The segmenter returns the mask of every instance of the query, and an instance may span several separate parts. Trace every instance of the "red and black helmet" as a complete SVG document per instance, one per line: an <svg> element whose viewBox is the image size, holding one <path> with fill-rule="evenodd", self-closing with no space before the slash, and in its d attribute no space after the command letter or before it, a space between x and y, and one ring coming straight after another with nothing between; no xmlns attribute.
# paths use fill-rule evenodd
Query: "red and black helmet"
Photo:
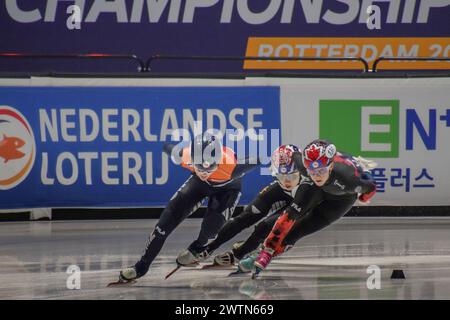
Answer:
<svg viewBox="0 0 450 320"><path fill-rule="evenodd" d="M285 145L281 145L273 152L271 160L271 165L272 173L274 176L278 174L291 174L298 171L295 165L293 158L294 153L300 151L298 147L292 144Z"/></svg>
<svg viewBox="0 0 450 320"><path fill-rule="evenodd" d="M325 140L317 139L307 145L303 151L303 163L306 169L310 170L314 170L319 168L328 167L333 161L336 154L336 149L335 145Z"/></svg>

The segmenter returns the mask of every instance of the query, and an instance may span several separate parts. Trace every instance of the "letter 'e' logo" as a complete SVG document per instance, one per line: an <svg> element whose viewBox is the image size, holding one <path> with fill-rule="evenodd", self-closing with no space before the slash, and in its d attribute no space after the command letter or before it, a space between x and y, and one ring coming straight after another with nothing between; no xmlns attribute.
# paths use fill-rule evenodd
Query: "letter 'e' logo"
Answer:
<svg viewBox="0 0 450 320"><path fill-rule="evenodd" d="M400 104L400 100L377 100L320 100L320 109L319 114L320 122L319 137L322 139L329 139L340 149L352 154L360 155L364 157L387 158L398 158L399 154L399 128L400 118L399 114Z"/></svg>
<svg viewBox="0 0 450 320"><path fill-rule="evenodd" d="M22 182L29 174L34 164L36 153L36 146L33 131L26 118L18 111L12 107L4 106L0 106L0 190L7 190L13 188Z"/></svg>

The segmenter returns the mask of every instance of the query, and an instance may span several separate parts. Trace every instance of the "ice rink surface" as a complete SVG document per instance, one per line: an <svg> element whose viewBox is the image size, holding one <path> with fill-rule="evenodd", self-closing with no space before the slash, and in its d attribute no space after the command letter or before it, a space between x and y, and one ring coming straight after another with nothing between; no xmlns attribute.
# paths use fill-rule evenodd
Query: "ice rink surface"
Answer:
<svg viewBox="0 0 450 320"><path fill-rule="evenodd" d="M166 281L163 277L174 268L176 255L193 241L199 230L200 219L188 219L171 235L146 276L133 285L110 288L105 286L117 278L119 269L133 264L142 252L149 234L157 220L72 221L0 222L0 299L238 299L450 299L450 219L436 218L343 218L337 223L326 229L299 241L295 247L277 259L255 281L248 275L231 278L226 276L234 269L222 270L203 270L192 268L183 268ZM367 289L367 280L372 274L367 274L367 267L377 265L381 271L380 289ZM80 290L67 290L67 284L74 286L73 275L67 272L70 265L77 265L81 271ZM390 280L392 269L404 269L406 280ZM218 253L230 248L232 242L243 239L251 230L249 229L215 252Z"/></svg>

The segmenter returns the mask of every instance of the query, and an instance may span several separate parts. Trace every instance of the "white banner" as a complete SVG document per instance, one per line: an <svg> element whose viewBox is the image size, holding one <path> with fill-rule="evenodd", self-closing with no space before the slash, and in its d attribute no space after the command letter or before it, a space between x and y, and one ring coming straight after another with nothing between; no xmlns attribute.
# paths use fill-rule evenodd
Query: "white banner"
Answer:
<svg viewBox="0 0 450 320"><path fill-rule="evenodd" d="M429 79L302 79L285 81L281 86L282 134L284 143L294 143L303 148L308 142L319 137L332 140L339 150L375 160L379 165L373 172L379 192L372 201L372 205L414 206L437 205L450 205L450 170L447 166L450 162L450 80L442 78Z"/></svg>

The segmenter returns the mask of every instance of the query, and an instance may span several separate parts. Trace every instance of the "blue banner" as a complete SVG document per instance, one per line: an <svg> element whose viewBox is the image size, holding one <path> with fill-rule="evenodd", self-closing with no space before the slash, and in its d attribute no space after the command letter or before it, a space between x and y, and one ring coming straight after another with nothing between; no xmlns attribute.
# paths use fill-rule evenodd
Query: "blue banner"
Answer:
<svg viewBox="0 0 450 320"><path fill-rule="evenodd" d="M411 1L389 0L359 0L354 1L330 0L145 0L6 0L0 2L0 27L1 33L0 52L43 53L61 54L66 53L90 53L135 54L144 59L156 54L178 55L229 56L244 56L248 51L248 41L252 38L281 38L285 37L304 38L411 38L436 37L446 38L447 45L450 34L450 0L421 0ZM1 59L0 71L62 70L67 71L136 71L136 65L122 62L116 63L109 61L91 64L85 61L62 62L54 60L23 60ZM241 71L243 64L239 61L216 62L174 61L155 61L151 69L155 72L166 72L199 71L204 72ZM444 48L432 47L430 55L441 57L449 52ZM364 47L357 51L352 47L343 53L364 56ZM336 56L337 48L331 47L330 55ZM322 46L335 43L320 44L319 50L325 51ZM316 44L300 43L299 47ZM405 51L410 53L410 48L406 46ZM396 55L394 47L391 54ZM296 57L302 52L295 52Z"/></svg>
<svg viewBox="0 0 450 320"><path fill-rule="evenodd" d="M239 159L247 156L253 142L258 142L259 153L266 153L265 160L269 159L271 151L280 141L281 137L270 135L271 129L280 129L280 96L279 87L161 87L131 88L101 87L81 88L45 87L39 88L17 87L2 87L0 91L0 208L65 207L132 207L165 206L173 194L190 174L188 170L172 163L162 151L163 144L173 141L172 133L178 129L194 130L195 124L202 123L203 130L215 128L225 133L229 130L244 133L234 140L246 141L246 147L242 149L234 148ZM248 203L260 189L273 179L258 168L244 177L242 203Z"/></svg>

